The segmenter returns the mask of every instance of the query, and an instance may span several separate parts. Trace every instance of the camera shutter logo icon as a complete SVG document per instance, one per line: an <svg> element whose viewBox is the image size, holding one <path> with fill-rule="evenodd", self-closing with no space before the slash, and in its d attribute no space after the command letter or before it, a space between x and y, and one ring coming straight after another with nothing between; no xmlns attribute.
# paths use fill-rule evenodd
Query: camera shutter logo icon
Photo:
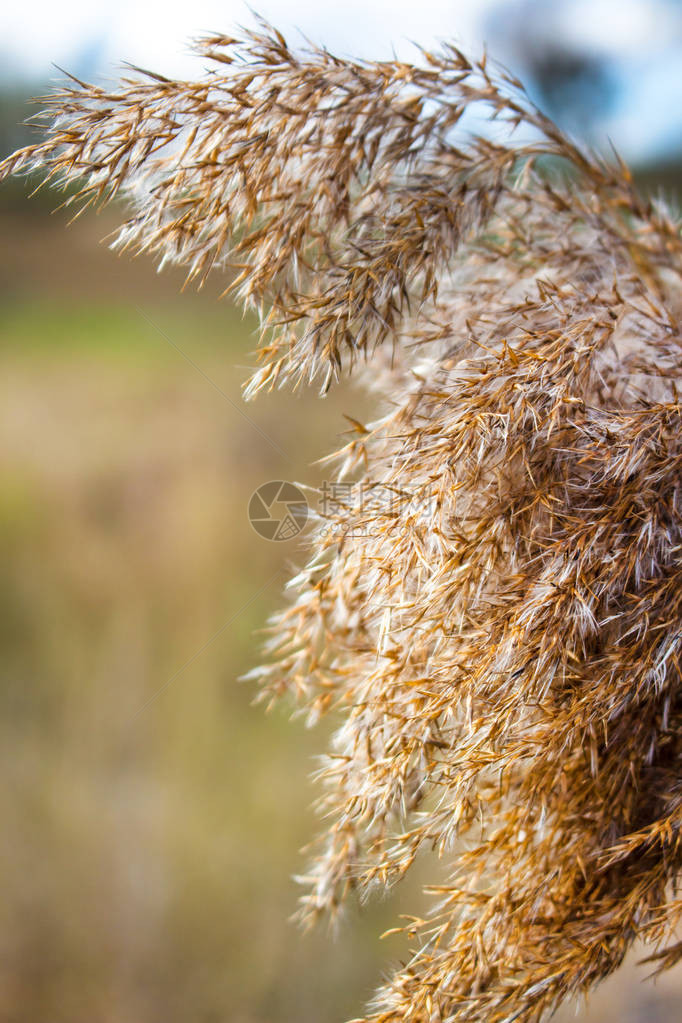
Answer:
<svg viewBox="0 0 682 1023"><path fill-rule="evenodd" d="M248 508L248 517L253 528L262 537L271 541L285 541L293 538L301 532L307 521L309 508L306 499L301 489L293 483L277 480L263 484L251 495Z"/></svg>

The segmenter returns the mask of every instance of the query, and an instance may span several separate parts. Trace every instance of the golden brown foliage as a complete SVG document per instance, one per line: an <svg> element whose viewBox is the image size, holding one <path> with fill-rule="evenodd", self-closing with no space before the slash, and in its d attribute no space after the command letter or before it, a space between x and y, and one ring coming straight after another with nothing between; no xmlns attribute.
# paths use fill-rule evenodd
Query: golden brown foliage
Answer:
<svg viewBox="0 0 682 1023"><path fill-rule="evenodd" d="M615 970L635 938L651 942L662 968L682 958L681 943L663 950L682 914L674 889L682 861L682 565L681 298L682 244L679 222L637 195L625 166L586 155L528 102L517 82L448 46L411 64L350 62L315 49L294 54L277 31L264 26L241 42L216 35L197 44L215 67L199 82L174 82L137 70L114 91L76 82L51 97L46 138L0 165L0 175L37 168L52 181L80 184L68 201L104 202L121 192L136 204L117 244L187 265L190 278L201 281L215 264L236 269L236 295L261 311L260 365L247 390L319 378L324 389L344 370L360 369L376 392L383 411L336 455L337 479L357 479L316 530L312 562L292 583L296 598L272 623L270 666L259 671L265 700L293 693L313 721L330 710L344 716L322 774L327 835L306 881L302 919L336 910L349 890L389 885L403 876L423 848L451 863L450 881L434 889L433 911L407 925L417 949L377 996L370 1023L534 1020ZM508 128L507 136L463 131L481 113Z"/></svg>

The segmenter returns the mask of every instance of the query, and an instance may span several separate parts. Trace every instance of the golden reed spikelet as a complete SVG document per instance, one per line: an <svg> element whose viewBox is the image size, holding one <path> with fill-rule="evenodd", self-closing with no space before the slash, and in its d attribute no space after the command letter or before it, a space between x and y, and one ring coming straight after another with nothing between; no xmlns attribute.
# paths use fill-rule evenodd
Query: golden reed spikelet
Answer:
<svg viewBox="0 0 682 1023"><path fill-rule="evenodd" d="M682 244L680 226L664 208L639 198L625 166L584 153L528 102L518 82L449 46L421 55L419 65L341 61L322 49L293 52L279 33L263 23L240 41L216 35L196 44L213 69L199 82L175 82L134 68L115 90L73 82L50 98L45 139L4 161L0 176L37 169L56 184L78 183L68 202L103 203L121 193L136 207L116 243L185 265L198 282L217 264L233 271L237 297L261 313L260 364L246 391L319 379L324 390L342 372L359 369L375 391L382 413L337 454L337 478L361 479L318 526L310 565L292 582L295 598L272 623L268 667L259 672L265 699L293 694L314 721L329 710L344 716L322 774L328 831L308 877L302 917L335 910L348 891L389 885L404 875L422 849L435 851L452 865L448 883L435 888L432 912L408 923L415 954L379 992L367 1018L371 1023L535 1020L615 970L636 938L651 943L660 969L682 958L672 935L682 913L675 887L682 862L682 411L677 386L682 377ZM484 113L508 131L464 133Z"/></svg>

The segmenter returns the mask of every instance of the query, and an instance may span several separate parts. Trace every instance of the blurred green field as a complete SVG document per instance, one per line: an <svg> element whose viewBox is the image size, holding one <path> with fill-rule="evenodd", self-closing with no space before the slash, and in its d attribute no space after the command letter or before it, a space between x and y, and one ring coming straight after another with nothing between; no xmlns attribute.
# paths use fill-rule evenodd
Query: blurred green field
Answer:
<svg viewBox="0 0 682 1023"><path fill-rule="evenodd" d="M303 936L288 922L298 895L290 876L303 865L298 851L314 834L312 757L324 748L324 730L309 733L284 710L268 715L250 705L255 692L235 679L259 660L255 631L280 602L285 573L305 557L299 541L270 545L252 532L245 511L254 487L274 477L315 483L321 475L309 465L333 446L344 427L343 410L357 415L363 401L343 387L323 401L312 394L267 396L245 407L239 399L255 325L216 298L222 282L210 282L205 295L179 294L180 276L155 273L150 263L117 258L96 242L113 226L109 216L83 218L66 231L64 214L46 217L44 202L31 205L7 190L0 205L0 633L0 872L0 1022L10 1023L328 1023L356 1016L389 961L404 953L400 940L377 941L399 911L420 910L420 898L408 890L369 908L353 911L338 936ZM580 1018L631 1022L680 1019L677 976L659 987L632 987L632 970L625 970Z"/></svg>
<svg viewBox="0 0 682 1023"><path fill-rule="evenodd" d="M337 941L302 937L289 922L298 894L289 876L303 865L297 849L313 836L309 774L323 738L250 704L255 692L235 679L258 658L254 631L280 601L287 564L303 560L299 542L268 544L252 532L245 513L252 489L275 476L315 481L309 462L325 453L342 427L342 400L278 397L244 407L239 396L255 326L212 295L179 295L176 275L159 276L145 263L118 260L96 242L110 225L93 218L66 230L62 214L50 219L22 207L3 211L0 325L0 637L0 777L0 860L5 892L0 909L0 1020L79 1022L336 1020L355 1013L370 992L381 965L375 935L393 920L386 907L375 909ZM270 446L257 429L275 438L285 456Z"/></svg>

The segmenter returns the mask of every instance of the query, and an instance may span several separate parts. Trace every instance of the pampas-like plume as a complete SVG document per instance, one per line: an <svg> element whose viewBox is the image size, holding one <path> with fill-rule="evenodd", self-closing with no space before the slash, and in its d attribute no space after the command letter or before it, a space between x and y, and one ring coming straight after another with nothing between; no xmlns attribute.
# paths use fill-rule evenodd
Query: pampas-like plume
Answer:
<svg viewBox="0 0 682 1023"><path fill-rule="evenodd" d="M322 775L328 832L307 878L302 917L335 910L349 890L389 885L404 875L421 850L435 851L452 865L448 883L436 887L429 916L409 921L415 954L379 992L366 1020L372 1023L535 1020L614 971L635 939L650 942L661 969L682 958L682 942L666 947L682 914L675 891L682 860L682 427L678 388L682 375L682 243L679 223L663 208L640 199L623 164L585 154L527 101L518 82L446 45L410 64L350 62L313 48L293 53L279 33L263 24L240 41L216 35L197 44L214 68L200 82L175 82L136 69L114 90L74 82L50 98L45 139L5 160L0 175L37 170L57 183L77 185L68 202L104 202L122 193L137 210L118 235L118 245L184 264L199 282L216 263L232 270L237 297L261 312L260 364L247 390L318 379L324 389L343 371L359 370L375 390L382 414L336 455L338 479L355 472L362 481L317 530L310 566L293 581L292 603L274 619L261 692L267 701L292 693L313 720L331 710L344 717ZM491 117L504 131L464 133L473 113Z"/></svg>

